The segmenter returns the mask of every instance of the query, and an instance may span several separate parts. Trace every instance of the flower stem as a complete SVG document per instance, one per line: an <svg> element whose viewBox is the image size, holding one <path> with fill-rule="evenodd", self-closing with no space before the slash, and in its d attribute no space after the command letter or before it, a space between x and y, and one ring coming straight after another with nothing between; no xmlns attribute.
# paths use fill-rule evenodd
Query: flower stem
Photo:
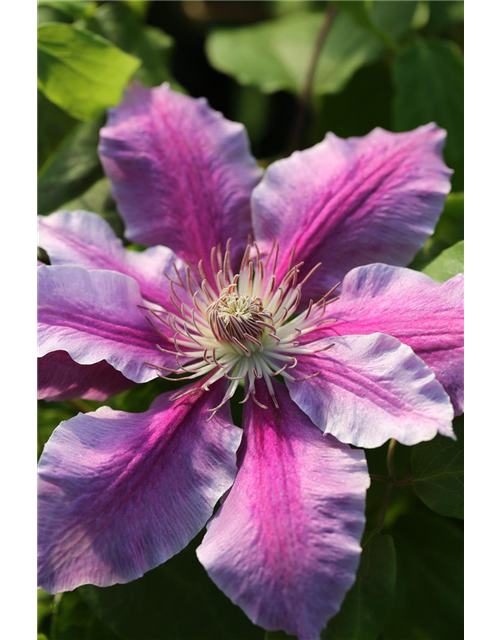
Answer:
<svg viewBox="0 0 500 640"><path fill-rule="evenodd" d="M370 478L373 479L391 483L391 484L399 486L403 486L408 485L413 483L413 478L411 478L403 480L392 479L386 476L385 476L378 474L370 474Z"/></svg>
<svg viewBox="0 0 500 640"><path fill-rule="evenodd" d="M371 477L380 480L386 481L387 485L385 491L382 506L381 514L378 523L367 539L364 544L366 544L373 536L381 531L384 525L386 514L392 491L393 485L408 484L408 481L397 481L394 477L395 472L394 469L394 456L396 445L396 439L390 439L387 455L387 461L388 477L386 477L376 474L371 475Z"/></svg>
<svg viewBox="0 0 500 640"><path fill-rule="evenodd" d="M330 4L325 14L324 20L318 33L309 67L306 76L304 85L302 90L298 97L298 106L296 118L293 126L288 147L289 154L295 150L299 145L305 118L311 95L315 73L320 54L331 26L335 17L337 9L335 5Z"/></svg>
<svg viewBox="0 0 500 640"><path fill-rule="evenodd" d="M388 483L385 490L384 498L380 517L379 521L377 525L372 533L375 534L380 532L383 527L385 520L387 509L392 491L392 484Z"/></svg>
<svg viewBox="0 0 500 640"><path fill-rule="evenodd" d="M387 466L389 474L389 478L392 482L394 479L394 461L393 463L395 449L397 442L394 438L390 440L388 449L387 458Z"/></svg>

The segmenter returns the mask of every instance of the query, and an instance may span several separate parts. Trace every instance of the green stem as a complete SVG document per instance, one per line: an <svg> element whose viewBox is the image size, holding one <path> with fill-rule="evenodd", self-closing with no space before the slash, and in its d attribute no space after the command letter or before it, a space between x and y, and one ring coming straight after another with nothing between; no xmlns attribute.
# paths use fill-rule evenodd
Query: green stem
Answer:
<svg viewBox="0 0 500 640"><path fill-rule="evenodd" d="M397 442L394 438L390 440L388 449L387 458L387 465L390 481L394 480L394 461L393 463L395 449Z"/></svg>
<svg viewBox="0 0 500 640"><path fill-rule="evenodd" d="M386 514L392 491L393 485L398 484L407 484L407 481L397 481L394 477L395 472L394 469L394 456L396 445L396 439L390 439L387 455L387 460L388 478L375 474L371 476L373 478L386 481L387 485L385 491L382 506L381 514L377 525L365 542L365 544L376 534L380 532L384 525Z"/></svg>
<svg viewBox="0 0 500 640"><path fill-rule="evenodd" d="M313 52L306 76L304 86L298 98L298 106L296 119L293 127L288 150L290 155L299 145L303 126L312 91L314 78L318 61L327 36L336 14L337 9L335 5L330 4L325 14L324 20L318 33Z"/></svg>

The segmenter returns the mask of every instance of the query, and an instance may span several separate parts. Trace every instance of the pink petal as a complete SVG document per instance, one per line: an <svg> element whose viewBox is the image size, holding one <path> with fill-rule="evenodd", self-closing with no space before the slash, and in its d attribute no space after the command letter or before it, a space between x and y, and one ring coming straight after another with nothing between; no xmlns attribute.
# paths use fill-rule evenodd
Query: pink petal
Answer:
<svg viewBox="0 0 500 640"><path fill-rule="evenodd" d="M208 409L221 398L224 388L223 383L212 393L198 392L172 403L172 393L159 396L148 412L137 414L116 411L103 407L92 413L80 414L58 427L45 447L39 466L39 586L50 592L66 591L87 583L105 586L134 580L179 552L202 528L220 497L232 484L236 471L236 451L243 432L232 425L228 408L221 409L212 421L206 423Z"/></svg>
<svg viewBox="0 0 500 640"><path fill-rule="evenodd" d="M156 344L170 345L144 319L146 312L137 307L144 303L137 284L134 280L122 274L110 271L88 271L80 267L60 266L42 266L37 268L39 305L38 314L38 344L40 357L55 351L66 351L76 363L85 365L94 364L104 360L128 378L137 382L145 382L158 376L156 370L146 365L145 362L169 366L174 358L157 350Z"/></svg>
<svg viewBox="0 0 500 640"><path fill-rule="evenodd" d="M257 241L266 249L275 236L278 240L283 258L279 275L284 275L292 248L296 245L295 262L305 261L304 273L321 261L323 266L308 283L304 291L306 301L311 297L318 298L344 277L351 268L376 261L399 265L407 265L433 231L450 188L450 171L444 164L441 152L446 134L433 123L407 133L391 133L378 128L363 138L340 139L329 132L324 141L307 150L295 153L288 159L277 161L268 168L262 181L252 195L252 216Z"/></svg>
<svg viewBox="0 0 500 640"><path fill-rule="evenodd" d="M297 382L287 382L291 397L321 430L330 433L343 442L366 448L374 448L382 445L387 439L394 438L407 446L431 439L438 433L454 438L452 427L453 410L449 397L428 366L407 346L390 336L378 333L364 336L349 336L320 340L309 345L314 354L300 357L294 376L298 379L320 373L317 377ZM319 351L331 345L329 350Z"/></svg>
<svg viewBox="0 0 500 640"><path fill-rule="evenodd" d="M451 398L457 415L463 412L464 386L464 279L461 273L440 285L424 274L408 269L393 267L381 264L375 264L352 270L343 281L341 298L329 307L328 315L339 320L334 324L325 325L330 333L341 335L365 334L381 332L394 336L412 348L433 371ZM326 330L322 330L316 337L326 336Z"/></svg>
<svg viewBox="0 0 500 640"><path fill-rule="evenodd" d="M224 246L229 237L233 239L233 258L241 252L251 231L249 195L262 174L250 152L247 136L243 126L229 121L209 107L205 99L194 99L171 90L166 84L152 90L136 85L130 89L121 105L111 110L107 125L101 132L100 155L105 170L112 183L119 210L127 225L127 238L147 245L166 244L182 258L195 265L202 259L210 265L210 249L220 243Z"/></svg>
<svg viewBox="0 0 500 640"><path fill-rule="evenodd" d="M178 281L174 265L182 272L185 265L171 250L161 246L154 247L141 252L126 250L107 222L99 215L84 211L60 211L48 216L39 216L39 246L46 250L50 258L51 265L63 265L80 266L89 269L105 269L119 272L134 278L138 283L143 298L158 304L169 310L173 308L170 298L172 293L170 284L165 274Z"/></svg>
<svg viewBox="0 0 500 640"><path fill-rule="evenodd" d="M54 351L38 359L38 399L43 399L49 401L58 401L75 398L87 399L101 401L128 389L135 384L126 378L105 361L89 365L81 365L72 360L68 353L64 351Z"/></svg>
<svg viewBox="0 0 500 640"><path fill-rule="evenodd" d="M196 554L217 586L257 624L269 630L282 629L304 640L318 640L321 629L338 610L347 591L353 584L361 550L359 545L364 525L365 494L369 481L364 453L350 449L330 436L324 436L290 400L285 388L278 383L277 393L280 409L262 410L249 401L244 414L244 437L235 484L221 508L208 526L208 531Z"/></svg>

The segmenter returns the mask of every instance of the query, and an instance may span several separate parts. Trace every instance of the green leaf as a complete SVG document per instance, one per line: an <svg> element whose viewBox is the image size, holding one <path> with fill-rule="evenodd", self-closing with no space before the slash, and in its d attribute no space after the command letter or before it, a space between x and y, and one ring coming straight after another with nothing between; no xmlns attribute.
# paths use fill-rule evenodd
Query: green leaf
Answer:
<svg viewBox="0 0 500 640"><path fill-rule="evenodd" d="M75 415L74 411L65 408L58 403L56 407L53 403L38 402L38 414L37 418L38 428L38 458L41 454L44 446L50 437L55 428L63 421L69 419Z"/></svg>
<svg viewBox="0 0 500 640"><path fill-rule="evenodd" d="M160 395L168 391L176 390L182 387L182 383L164 380L157 378L146 383L134 386L133 388L100 402L86 399L82 402L93 412L102 406L107 406L115 410L125 411L133 413L141 413L147 411L150 407L153 401ZM67 406L72 407L65 402L60 403L64 409ZM128 246L127 250L132 250ZM52 405L59 403L50 403Z"/></svg>
<svg viewBox="0 0 500 640"><path fill-rule="evenodd" d="M118 237L124 240L124 224L117 211L115 203L111 193L111 187L109 179L105 178L101 178L94 183L86 191L70 201L62 203L59 208L72 211L77 210L83 210L97 213L107 221L113 229Z"/></svg>
<svg viewBox="0 0 500 640"><path fill-rule="evenodd" d="M99 138L99 131L102 125L102 120L89 123L79 123L56 151L46 162L40 171L38 185L38 214L45 214L55 211L65 203L84 193L94 182L102 176L102 170L97 152L97 146Z"/></svg>
<svg viewBox="0 0 500 640"><path fill-rule="evenodd" d="M91 19L85 21L83 25L88 29L107 39L119 48L142 60L142 64L135 74L140 81L149 86L156 86L168 80L176 90L182 89L175 81L170 70L170 60L175 40L158 28L141 25L137 18L137 12L129 5L143 5L148 3L138 2L128 3L118 2L110 2L100 6Z"/></svg>
<svg viewBox="0 0 500 640"><path fill-rule="evenodd" d="M74 129L79 122L73 118L50 101L39 91L37 93L37 118L38 168L40 169L57 149L62 142Z"/></svg>
<svg viewBox="0 0 500 640"><path fill-rule="evenodd" d="M426 266L422 271L438 282L443 282L460 273L464 273L464 241L462 241L445 250L435 259Z"/></svg>
<svg viewBox="0 0 500 640"><path fill-rule="evenodd" d="M142 19L144 19L148 12L150 4L150 0L123 0L123 4L132 10L136 15Z"/></svg>
<svg viewBox="0 0 500 640"><path fill-rule="evenodd" d="M272 17L284 15L289 13L318 11L318 6L324 11L324 4L322 0L318 1L304 0L282 1L284 0L270 0L266 3L268 10L266 14L269 13Z"/></svg>
<svg viewBox="0 0 500 640"><path fill-rule="evenodd" d="M38 588L37 595L37 625L38 631L42 630L46 623L48 618L52 615L53 607L54 596Z"/></svg>
<svg viewBox="0 0 500 640"><path fill-rule="evenodd" d="M412 29L417 30L423 29L428 24L430 16L430 10L429 3L424 1L419 1L417 5L412 21Z"/></svg>
<svg viewBox="0 0 500 640"><path fill-rule="evenodd" d="M464 194L453 192L448 195L445 206L438 223L433 237L446 240L452 244L464 239Z"/></svg>
<svg viewBox="0 0 500 640"><path fill-rule="evenodd" d="M77 119L90 120L96 117L106 108L117 104L130 77L140 64L138 60L121 51L105 40L87 31L65 24L46 24L38 27L38 87L49 99Z"/></svg>
<svg viewBox="0 0 500 640"><path fill-rule="evenodd" d="M445 2L428 2L430 12L429 21L426 32L431 35L441 35L450 31L457 24L463 24L464 20L464 2L449 0Z"/></svg>
<svg viewBox="0 0 500 640"><path fill-rule="evenodd" d="M365 543L363 550L355 584L348 593L340 611L329 623L322 634L322 640L376 640L383 629L388 619L393 599L396 579L396 555L392 536L376 534Z"/></svg>
<svg viewBox="0 0 500 640"><path fill-rule="evenodd" d="M74 20L90 14L95 10L98 3L81 0L77 2L70 0L39 0L37 4L38 7L47 7L59 11Z"/></svg>
<svg viewBox="0 0 500 640"><path fill-rule="evenodd" d="M373 24L378 31L379 35L383 33L390 37L393 42L399 40L410 30L417 3L416 1L395 2L384 0L377 0L371 3L371 19ZM388 43L387 37L382 37L383 41Z"/></svg>
<svg viewBox="0 0 500 640"><path fill-rule="evenodd" d="M264 631L253 625L239 608L232 604L210 579L196 557L195 550L202 540L200 534L189 546L160 567L148 572L141 578L126 584L102 588L90 586L81 587L79 591L96 615L119 636L132 640L138 640L166 638L170 640L196 640L212 638L219 640L263 640Z"/></svg>
<svg viewBox="0 0 500 640"><path fill-rule="evenodd" d="M389 621L383 632L384 640L451 640L463 638L463 530L461 521L446 519L416 502L411 513L400 517L391 529L397 555L397 574L394 605Z"/></svg>
<svg viewBox="0 0 500 640"><path fill-rule="evenodd" d="M37 4L37 21L39 25L44 23L55 22L70 23L82 17L91 15L97 6L96 2L90 2L80 1L76 2L69 0L65 1L47 0L40 0Z"/></svg>
<svg viewBox="0 0 500 640"><path fill-rule="evenodd" d="M303 87L316 40L325 15L316 13L297 12L285 15L277 19L239 28L214 30L208 37L206 49L209 60L216 69L233 76L243 85L255 85L263 91L271 93L281 90L287 90L298 93ZM334 93L342 89L357 69L376 59L382 53L382 46L377 37L358 25L353 17L346 11L340 11L336 17L324 44L316 70L313 89L316 94Z"/></svg>
<svg viewBox="0 0 500 640"><path fill-rule="evenodd" d="M411 463L414 481L413 486L417 494L427 506L442 515L464 519L464 447L463 418L454 420L454 430L457 437L456 441L446 437L438 435L433 440L416 445L412 450Z"/></svg>
<svg viewBox="0 0 500 640"><path fill-rule="evenodd" d="M460 222L463 228L464 214L464 192L451 192L448 196L446 200L445 205L442 216L447 216L456 220Z"/></svg>
<svg viewBox="0 0 500 640"><path fill-rule="evenodd" d="M102 624L102 623L93 613L77 591L62 594L55 610L53 617L51 628L51 640L118 640L118 636Z"/></svg>
<svg viewBox="0 0 500 640"><path fill-rule="evenodd" d="M417 3L416 1L394 2L383 0L371 1L367 0L361 1L342 1L338 3L338 8L343 11L348 11L354 18L359 25L370 31L379 38L386 47L394 51L398 50L397 40L407 33L411 26Z"/></svg>
<svg viewBox="0 0 500 640"><path fill-rule="evenodd" d="M163 82L168 81L175 90L185 92L183 88L174 78L170 69L170 62L174 44L173 38L159 29L152 27L143 27L140 33L140 36L131 50L133 54L142 60L143 64L138 71L137 76L145 85L151 86L155 86Z"/></svg>
<svg viewBox="0 0 500 640"><path fill-rule="evenodd" d="M37 10L37 24L40 25L48 23L72 23L73 21L72 17L53 8L49 6L39 6Z"/></svg>
<svg viewBox="0 0 500 640"><path fill-rule="evenodd" d="M359 25L368 30L371 30L373 26L371 11L373 4L373 0L356 0L354 1L336 0L337 9L343 11L349 12Z"/></svg>
<svg viewBox="0 0 500 640"><path fill-rule="evenodd" d="M444 251L460 241L464 239L464 194L452 192L447 197L444 208L433 235L415 257L411 265L411 268L422 271L436 258Z"/></svg>
<svg viewBox="0 0 500 640"><path fill-rule="evenodd" d="M464 135L464 76L463 57L457 46L450 41L417 39L396 58L393 67L393 78L395 90L394 111L394 126L399 131L408 130L430 122L435 122L449 132L445 150L445 159L455 171L453 182L455 190L463 191Z"/></svg>
<svg viewBox="0 0 500 640"><path fill-rule="evenodd" d="M155 399L161 394L182 387L180 383L158 379L155 379L145 384L137 385L131 389L109 399L105 403L112 407L113 409L131 412L143 412L148 410Z"/></svg>
<svg viewBox="0 0 500 640"><path fill-rule="evenodd" d="M291 636L287 634L283 631L273 631L275 632L266 631L264 638L264 640L297 640L297 636Z"/></svg>

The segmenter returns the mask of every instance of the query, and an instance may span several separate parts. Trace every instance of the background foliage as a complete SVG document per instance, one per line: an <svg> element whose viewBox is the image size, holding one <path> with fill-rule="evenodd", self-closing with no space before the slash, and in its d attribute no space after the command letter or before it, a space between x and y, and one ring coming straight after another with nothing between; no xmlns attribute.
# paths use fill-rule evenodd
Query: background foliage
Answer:
<svg viewBox="0 0 500 640"><path fill-rule="evenodd" d="M449 132L444 157L454 170L453 189L435 233L411 265L441 282L463 270L463 3L451 1L339 2L320 56L309 96L303 91L314 46L330 3L309 1L219 2L123 2L39 1L38 6L38 109L39 213L81 208L100 213L123 238L123 229L97 156L98 132L105 119L105 109L116 104L131 77L151 87L165 81L193 96L206 96L213 107L247 126L253 151L263 164L320 141L329 129L341 136L364 135L377 125L400 132L434 120ZM367 523L358 578L339 613L323 632L323 640L456 640L462 636L463 525L463 419L455 420L456 443L439 436L435 440L410 448L399 445L395 452L395 485L374 477L368 494ZM176 557L132 583L104 589L88 586L54 597L38 591L39 640L191 640L280 640L284 633L268 633L252 624L211 582L193 554L198 539ZM55 427L80 411L98 407L98 402L39 403L38 455ZM154 397L168 388L166 381L153 381L107 401L112 407L136 412L146 410ZM371 476L387 477L387 446L367 452ZM387 498L385 520L380 515Z"/></svg>

